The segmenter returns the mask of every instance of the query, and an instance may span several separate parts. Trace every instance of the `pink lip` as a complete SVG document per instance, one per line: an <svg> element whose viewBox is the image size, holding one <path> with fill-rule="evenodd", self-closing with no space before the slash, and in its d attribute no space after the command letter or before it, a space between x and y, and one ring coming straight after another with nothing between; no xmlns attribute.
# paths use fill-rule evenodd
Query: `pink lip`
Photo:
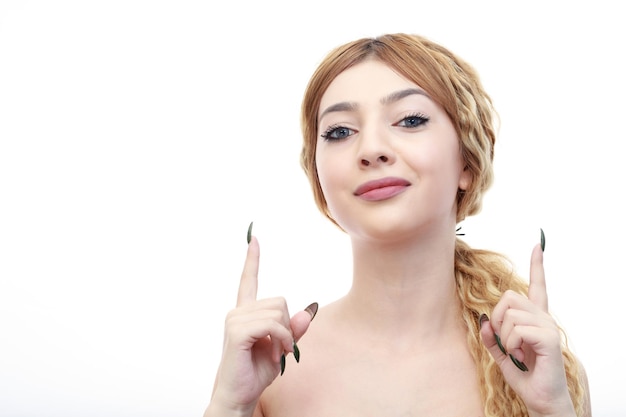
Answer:
<svg viewBox="0 0 626 417"><path fill-rule="evenodd" d="M379 179L367 182L361 185L355 190L354 195L368 201L378 201L390 198L404 191L411 183L405 179L394 177L387 177L385 178Z"/></svg>

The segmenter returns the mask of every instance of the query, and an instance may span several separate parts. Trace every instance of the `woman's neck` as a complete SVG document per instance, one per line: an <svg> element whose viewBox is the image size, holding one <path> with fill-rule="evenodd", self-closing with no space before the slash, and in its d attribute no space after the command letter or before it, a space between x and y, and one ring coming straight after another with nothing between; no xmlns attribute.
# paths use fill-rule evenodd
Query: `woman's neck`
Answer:
<svg viewBox="0 0 626 417"><path fill-rule="evenodd" d="M452 329L459 329L460 308L456 291L454 271L454 252L455 238L451 237L390 244L379 244L361 241L353 241L353 253L354 259L352 288L344 300L346 308L377 334L413 335L421 340L425 338L436 338Z"/></svg>

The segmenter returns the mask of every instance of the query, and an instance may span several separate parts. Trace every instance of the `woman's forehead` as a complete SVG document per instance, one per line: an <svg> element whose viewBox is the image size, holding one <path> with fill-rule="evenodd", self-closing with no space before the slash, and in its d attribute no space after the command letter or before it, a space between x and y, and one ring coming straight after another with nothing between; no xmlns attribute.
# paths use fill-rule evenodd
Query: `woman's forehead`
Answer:
<svg viewBox="0 0 626 417"><path fill-rule="evenodd" d="M367 60L345 70L332 81L322 96L318 113L319 118L331 107L341 103L350 103L355 104L369 102L384 102L394 95L404 91L421 92L428 98L423 88L401 75L389 65L377 60Z"/></svg>

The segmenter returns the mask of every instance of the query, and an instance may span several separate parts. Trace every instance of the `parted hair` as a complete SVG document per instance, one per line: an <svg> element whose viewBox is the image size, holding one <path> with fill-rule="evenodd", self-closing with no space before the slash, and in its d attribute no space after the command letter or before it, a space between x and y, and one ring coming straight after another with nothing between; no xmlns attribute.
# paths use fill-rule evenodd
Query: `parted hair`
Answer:
<svg viewBox="0 0 626 417"><path fill-rule="evenodd" d="M446 112L456 130L465 167L472 176L468 188L457 192L457 222L480 211L484 194L493 182L493 163L497 116L490 97L485 91L478 75L472 66L441 45L422 36L410 34L387 34L378 37L358 39L335 48L320 63L310 79L304 94L301 111L301 124L303 143L300 158L301 165L310 182L316 204L322 213L338 226L330 213L318 179L315 156L318 133L318 114L322 96L335 77L347 69L368 59L379 60L407 79L419 86ZM458 295L467 332L468 345L478 369L478 380L486 417L526 417L528 413L522 401L507 384L499 368L480 339L478 320L481 314L491 312L505 291L512 290L527 295L529 285L515 273L511 263L505 256L496 252L474 249L457 237L455 252L455 273ZM562 347L569 390L578 415L583 416L584 395L578 362L568 347L564 332Z"/></svg>

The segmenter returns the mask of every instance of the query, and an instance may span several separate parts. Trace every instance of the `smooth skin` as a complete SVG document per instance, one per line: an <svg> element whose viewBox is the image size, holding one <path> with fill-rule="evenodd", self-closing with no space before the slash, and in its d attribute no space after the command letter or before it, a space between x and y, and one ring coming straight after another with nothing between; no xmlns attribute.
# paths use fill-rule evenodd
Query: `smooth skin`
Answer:
<svg viewBox="0 0 626 417"><path fill-rule="evenodd" d="M258 277L260 250L257 238L251 235L243 270L241 276L236 308L229 312L226 319L223 354L216 378L211 402L204 416L248 416L252 415L262 392L276 377L280 371L280 357L285 352L293 352L293 342L298 340L306 331L312 318L308 312L302 311L290 318L286 301L283 297L257 300Z"/></svg>
<svg viewBox="0 0 626 417"><path fill-rule="evenodd" d="M568 391L560 345L561 336L557 324L549 312L545 276L543 265L543 252L539 243L533 249L531 257L529 291L528 298L512 291L506 291L492 313L491 321L482 323L481 336L486 346L500 367L507 382L523 400L531 416L576 416ZM509 357L502 352L497 344L494 333L499 335L505 350L530 368L528 372L521 372Z"/></svg>
<svg viewBox="0 0 626 417"><path fill-rule="evenodd" d="M468 186L469 177L464 169L456 133L446 113L419 87L380 62L369 60L344 71L331 84L321 100L317 160L318 176L332 216L350 237L353 250L352 288L344 297L321 308L312 323L309 313L302 311L290 317L284 298L256 300L259 247L255 236L251 240L240 285L237 307L227 315L223 358L219 367L213 398L204 416L309 417L332 416L351 417L436 415L440 417L483 416L475 365L468 348L454 278L454 255L456 223L456 192ZM508 383L523 398L531 416L575 416L567 390L558 327L549 314L542 253L538 244L531 257L529 298L507 291L480 330L484 342L500 367ZM365 183L383 178L396 178L408 185L376 194L381 198L367 199L354 193ZM285 374L280 377L280 354L293 351L292 341L297 340L302 355L299 364L288 354ZM528 372L521 372L497 345L494 334L498 333L506 350L528 366Z"/></svg>

